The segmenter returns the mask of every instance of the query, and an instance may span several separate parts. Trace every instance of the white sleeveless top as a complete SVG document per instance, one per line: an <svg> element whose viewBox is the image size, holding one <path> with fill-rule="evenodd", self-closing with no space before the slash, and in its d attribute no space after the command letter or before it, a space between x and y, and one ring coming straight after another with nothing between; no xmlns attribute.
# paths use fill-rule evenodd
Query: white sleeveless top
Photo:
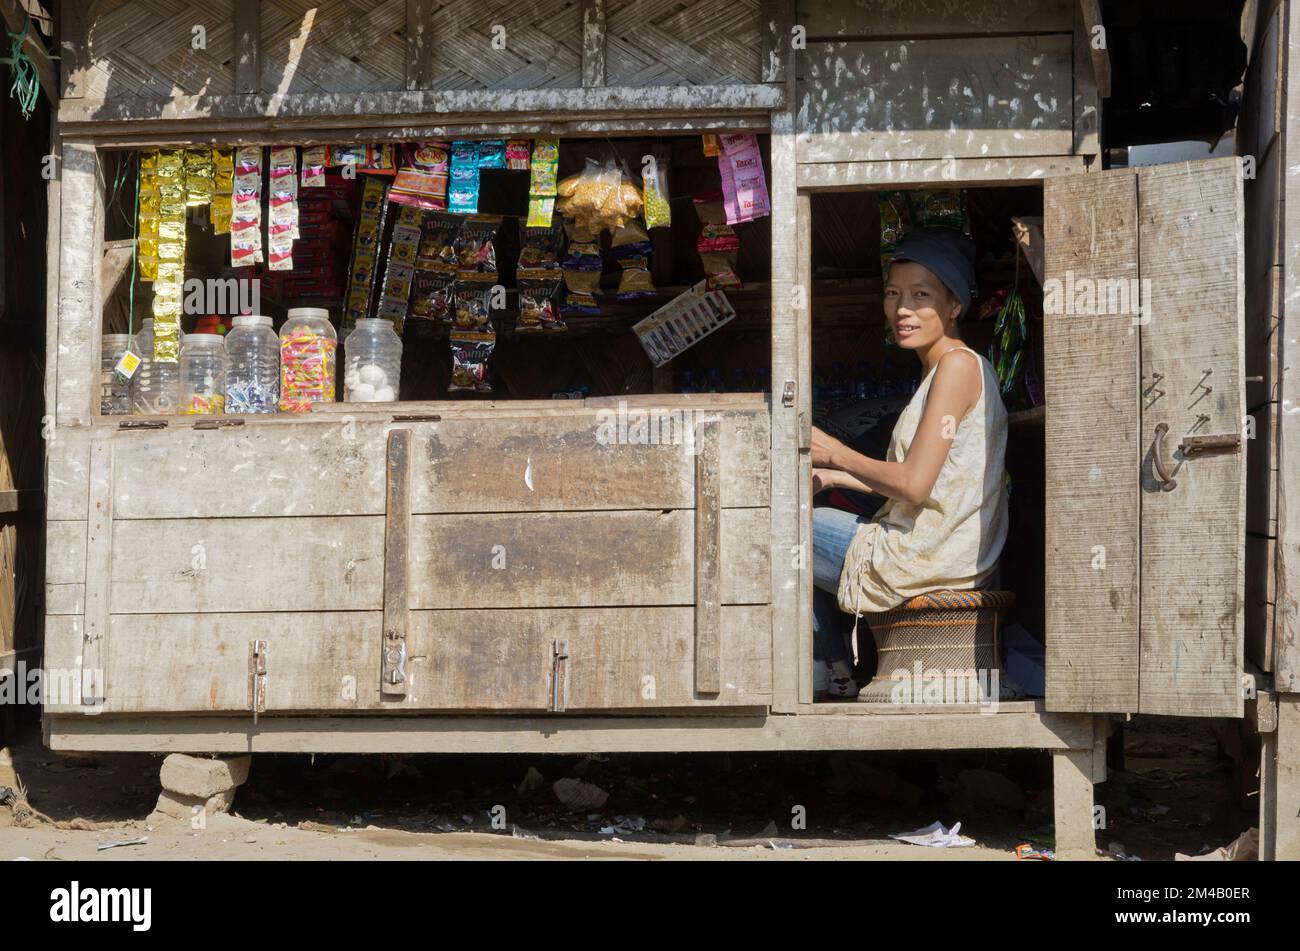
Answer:
<svg viewBox="0 0 1300 951"><path fill-rule="evenodd" d="M859 527L848 549L837 595L842 610L855 614L888 610L917 595L940 589L973 589L983 587L994 573L1007 533L1008 501L1004 470L1007 433L1007 416L992 366L977 353L983 374L979 400L960 422L929 498L919 506L888 498L871 521ZM904 460L921 420L937 366L929 372L895 424L886 461L897 462Z"/></svg>

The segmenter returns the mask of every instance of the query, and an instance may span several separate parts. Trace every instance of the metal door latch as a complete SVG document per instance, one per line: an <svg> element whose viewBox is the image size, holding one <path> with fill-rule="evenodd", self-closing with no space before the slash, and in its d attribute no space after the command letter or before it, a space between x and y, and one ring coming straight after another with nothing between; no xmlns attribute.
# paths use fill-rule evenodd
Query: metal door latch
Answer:
<svg viewBox="0 0 1300 951"><path fill-rule="evenodd" d="M782 405L788 408L795 405L796 388L795 380L787 380L784 384L782 392Z"/></svg>
<svg viewBox="0 0 1300 951"><path fill-rule="evenodd" d="M141 419L121 421L118 425L118 430L156 430L168 428L168 420L158 420Z"/></svg>
<svg viewBox="0 0 1300 951"><path fill-rule="evenodd" d="M406 683L405 664L407 657L406 642L395 632L391 632L384 650L384 666L382 678L384 683L390 685L399 685Z"/></svg>
<svg viewBox="0 0 1300 951"><path fill-rule="evenodd" d="M1185 437L1179 446L1179 451L1186 457L1202 454L1213 453L1241 453L1242 438L1240 434L1193 436Z"/></svg>
<svg viewBox="0 0 1300 951"><path fill-rule="evenodd" d="M268 644L267 640L255 640L250 642L249 671L249 695L254 724L257 725L259 712L265 712L266 706L265 685L267 673L266 659Z"/></svg>
<svg viewBox="0 0 1300 951"><path fill-rule="evenodd" d="M567 698L567 677L566 662L568 658L568 652L567 641L555 639L551 643L552 668L549 707L549 712L564 712Z"/></svg>
<svg viewBox="0 0 1300 951"><path fill-rule="evenodd" d="M245 420L219 419L212 419L202 420L195 421L193 428L195 430L217 430L223 428L237 427L245 425Z"/></svg>

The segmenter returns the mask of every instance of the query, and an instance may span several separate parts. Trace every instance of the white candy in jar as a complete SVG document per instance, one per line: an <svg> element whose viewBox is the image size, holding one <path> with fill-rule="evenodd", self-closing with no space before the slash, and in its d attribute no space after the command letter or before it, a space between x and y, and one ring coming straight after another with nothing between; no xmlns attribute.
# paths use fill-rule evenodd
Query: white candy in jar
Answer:
<svg viewBox="0 0 1300 951"><path fill-rule="evenodd" d="M375 387L367 383L358 383L357 385L348 387L347 400L351 402L369 402L375 400Z"/></svg>
<svg viewBox="0 0 1300 951"><path fill-rule="evenodd" d="M388 382L386 373L383 368L375 364L368 364L361 367L359 371L359 375L362 383L369 384L378 389L382 387Z"/></svg>
<svg viewBox="0 0 1300 951"><path fill-rule="evenodd" d="M392 387L386 385L376 390L373 401L380 402L389 402L396 400L396 393Z"/></svg>

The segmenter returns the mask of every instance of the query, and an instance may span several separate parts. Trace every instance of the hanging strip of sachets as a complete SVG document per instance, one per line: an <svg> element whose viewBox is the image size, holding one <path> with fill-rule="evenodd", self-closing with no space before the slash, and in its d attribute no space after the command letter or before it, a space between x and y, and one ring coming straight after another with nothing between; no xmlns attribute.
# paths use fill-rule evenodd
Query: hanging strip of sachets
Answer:
<svg viewBox="0 0 1300 951"><path fill-rule="evenodd" d="M269 269L273 271L293 271L293 243L299 236L299 219L298 196L299 174L297 151L294 146L276 147L271 150L270 177L269 218L267 232Z"/></svg>
<svg viewBox="0 0 1300 951"><path fill-rule="evenodd" d="M158 261L159 217L160 196L157 175L157 151L140 153L139 190L138 254L137 261L140 281L151 284L157 277Z"/></svg>
<svg viewBox="0 0 1300 951"><path fill-rule="evenodd" d="M214 235L230 234L233 206L234 152L228 149L214 149L213 155L214 191L211 209L211 217Z"/></svg>
<svg viewBox="0 0 1300 951"><path fill-rule="evenodd" d="M158 362L178 362L180 346L180 320L183 308L187 210L187 175L184 150L161 150L157 155L155 172L159 192L158 211L157 269L153 284L154 348L153 359Z"/></svg>
<svg viewBox="0 0 1300 951"><path fill-rule="evenodd" d="M263 181L263 154L260 146L239 148L235 155L232 203L231 236L231 264L235 267L250 266L263 260L263 246L261 232L262 215L261 200Z"/></svg>

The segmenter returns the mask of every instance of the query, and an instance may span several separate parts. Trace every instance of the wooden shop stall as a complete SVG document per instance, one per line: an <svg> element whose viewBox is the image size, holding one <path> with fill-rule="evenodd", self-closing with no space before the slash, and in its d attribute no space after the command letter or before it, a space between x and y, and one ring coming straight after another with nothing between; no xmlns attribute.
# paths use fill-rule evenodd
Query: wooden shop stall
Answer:
<svg viewBox="0 0 1300 951"><path fill-rule="evenodd" d="M1095 2L799 4L776 0L696 6L617 0L507 5L385 0L174 3L111 0L62 6L62 84L49 246L59 292L49 311L46 666L82 671L75 690L46 704L46 739L54 749L185 751L621 751L1032 748L1053 754L1058 854L1093 855L1093 790L1117 714L1246 717L1245 664L1247 211L1240 158L1104 171L1099 133L1111 62L1089 40L1100 21ZM845 429L848 397L906 397L911 366L883 338L881 271L891 201L914 212L934 193L959 196L958 220L980 247L980 294L967 339L999 360L1012 413L1013 526L1000 583L1019 599L1009 620L1046 646L1045 697L994 704L813 703L810 426ZM257 310L280 332L298 308L322 308L340 339L377 315L401 330L400 374L351 365L347 340L333 349L332 397L255 414L184 395L179 412L131 414L104 368L106 335L137 334L152 315L158 363L189 334L223 330L210 298L185 306L186 287L237 292L260 280ZM593 235L552 224L550 182L584 175ZM1085 303L1082 289L1141 289L1142 308ZM729 160L737 195L719 195Z"/></svg>

